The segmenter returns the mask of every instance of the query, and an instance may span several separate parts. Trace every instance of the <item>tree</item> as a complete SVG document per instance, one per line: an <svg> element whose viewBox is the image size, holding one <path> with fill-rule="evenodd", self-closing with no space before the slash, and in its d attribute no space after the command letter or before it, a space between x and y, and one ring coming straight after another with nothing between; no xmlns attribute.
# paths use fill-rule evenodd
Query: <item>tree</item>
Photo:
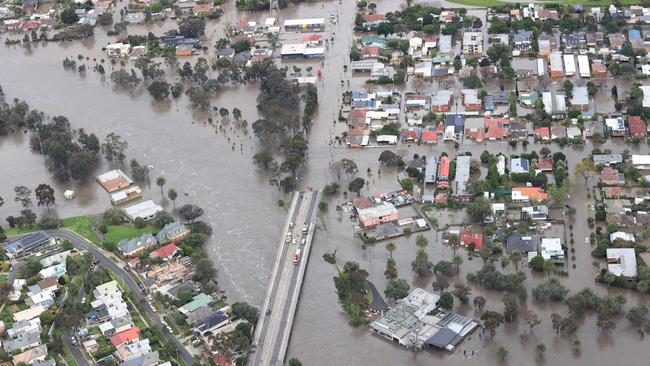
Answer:
<svg viewBox="0 0 650 366"><path fill-rule="evenodd" d="M462 83L465 88L474 89L479 89L483 86L479 77L475 75L470 75L470 76L462 78L461 79Z"/></svg>
<svg viewBox="0 0 650 366"><path fill-rule="evenodd" d="M454 272L453 271L452 263L448 261L440 260L442 261L437 262L433 268L433 272L437 275L443 276L446 277L452 277Z"/></svg>
<svg viewBox="0 0 650 366"><path fill-rule="evenodd" d="M198 38L204 34L205 26L205 21L201 19L197 19L185 18L179 24L178 33L183 36L187 38Z"/></svg>
<svg viewBox="0 0 650 366"><path fill-rule="evenodd" d="M499 43L494 43L487 51L487 55L492 63L495 63L500 60L504 55L509 58L511 50L509 46Z"/></svg>
<svg viewBox="0 0 650 366"><path fill-rule="evenodd" d="M40 184L35 190L35 194L37 201L37 206L46 206L49 212L49 207L55 204L54 192L53 188L46 184Z"/></svg>
<svg viewBox="0 0 650 366"><path fill-rule="evenodd" d="M253 159L255 163L259 168L268 169L274 161L272 152L268 149L264 149L254 154Z"/></svg>
<svg viewBox="0 0 650 366"><path fill-rule="evenodd" d="M522 252L516 249L510 254L510 260L514 265L516 270L518 270L518 266L522 260L523 259L523 255Z"/></svg>
<svg viewBox="0 0 650 366"><path fill-rule="evenodd" d="M121 209L115 208L110 208L105 211L102 215L103 220L106 224L115 226L120 225L126 221L126 216L125 212Z"/></svg>
<svg viewBox="0 0 650 366"><path fill-rule="evenodd" d="M17 186L14 188L15 196L15 202L19 202L24 209L28 209L29 208L33 205L32 202L31 195L32 191L28 188L24 186Z"/></svg>
<svg viewBox="0 0 650 366"><path fill-rule="evenodd" d="M452 263L455 265L456 269L456 274L458 274L460 265L463 263L463 258L459 255L454 255L452 258Z"/></svg>
<svg viewBox="0 0 650 366"><path fill-rule="evenodd" d="M424 249L426 248L428 244L428 240L424 235L420 234L416 237L416 247L417 245L420 249Z"/></svg>
<svg viewBox="0 0 650 366"><path fill-rule="evenodd" d="M160 101L164 100L169 97L170 89L170 84L165 81L153 81L147 89L151 95L156 101Z"/></svg>
<svg viewBox="0 0 650 366"><path fill-rule="evenodd" d="M394 300L398 300L408 296L410 287L408 283L405 279L392 279L388 281L386 288L384 292L387 298Z"/></svg>
<svg viewBox="0 0 650 366"><path fill-rule="evenodd" d="M524 319L527 325L528 324L529 326L532 334L533 329L536 325L540 325L541 321L536 313L532 310L528 310L524 315Z"/></svg>
<svg viewBox="0 0 650 366"><path fill-rule="evenodd" d="M533 257L530 263L531 268L535 271L540 272L544 271L544 262L545 262L544 258L540 255Z"/></svg>
<svg viewBox="0 0 650 366"><path fill-rule="evenodd" d="M357 177L349 183L348 190L357 193L358 196L360 196L360 191L363 187L365 185L365 181L363 178Z"/></svg>
<svg viewBox="0 0 650 366"><path fill-rule="evenodd" d="M482 296L476 296L473 301L473 305L478 308L479 308L479 312L480 310L481 312L486 304L486 299Z"/></svg>
<svg viewBox="0 0 650 366"><path fill-rule="evenodd" d="M392 253L396 250L396 247L394 243L392 242L388 242L385 247L386 249L389 253L391 260L393 257Z"/></svg>
<svg viewBox="0 0 650 366"><path fill-rule="evenodd" d="M556 313L552 313L551 315L552 327L554 331L555 329L556 335L559 334L561 328L562 320L562 316Z"/></svg>
<svg viewBox="0 0 650 366"><path fill-rule="evenodd" d="M544 354L546 350L546 347L544 343L539 343L535 348L535 354L537 359L544 359Z"/></svg>
<svg viewBox="0 0 650 366"><path fill-rule="evenodd" d="M422 248L417 252L415 260L411 263L413 272L420 277L432 274L433 263L429 261L428 255Z"/></svg>
<svg viewBox="0 0 650 366"><path fill-rule="evenodd" d="M356 174L358 172L358 168L356 162L355 164L354 160L348 159L341 159L340 164L343 169L348 176L352 176Z"/></svg>
<svg viewBox="0 0 650 366"><path fill-rule="evenodd" d="M453 308L453 304L454 300L452 295L448 292L443 292L440 296L436 306L438 306L442 308L447 310L451 310Z"/></svg>
<svg viewBox="0 0 650 366"><path fill-rule="evenodd" d="M193 87L186 90L185 94L188 96L193 107L202 110L206 110L209 108L211 101L212 93L200 87Z"/></svg>
<svg viewBox="0 0 650 366"><path fill-rule="evenodd" d="M481 196L475 199L467 208L467 211L473 221L478 223L482 222L491 215L491 204L485 197Z"/></svg>
<svg viewBox="0 0 650 366"><path fill-rule="evenodd" d="M504 310L504 318L506 322L511 322L515 320L519 313L519 306L516 297L511 294L507 294L503 296Z"/></svg>
<svg viewBox="0 0 650 366"><path fill-rule="evenodd" d="M551 152L549 148L545 146L540 149L540 155L544 157L548 157L549 156Z"/></svg>
<svg viewBox="0 0 650 366"><path fill-rule="evenodd" d="M640 306L633 307L628 310L626 317L629 322L631 326L639 328L645 323L648 312L648 307L644 305L638 305Z"/></svg>
<svg viewBox="0 0 650 366"><path fill-rule="evenodd" d="M564 300L569 291L569 290L562 285L557 279L553 278L539 285L532 290L532 294L535 301L542 303L549 302L559 302Z"/></svg>
<svg viewBox="0 0 650 366"><path fill-rule="evenodd" d="M496 330L499 326L503 324L505 320L503 315L497 312L488 310L484 312L481 318L484 328L490 332L491 338L496 334Z"/></svg>
<svg viewBox="0 0 650 366"><path fill-rule="evenodd" d="M196 263L196 270L195 277L200 283L204 284L215 279L217 275L217 271L214 265L210 259L206 258L200 258Z"/></svg>
<svg viewBox="0 0 650 366"><path fill-rule="evenodd" d="M101 149L105 156L108 161L116 160L122 163L125 158L125 151L128 147L128 143L126 141L122 141L121 136L111 132L106 137L104 142L101 146Z"/></svg>
<svg viewBox="0 0 650 366"><path fill-rule="evenodd" d="M458 284L454 285L454 289L452 292L454 296L458 298L459 301L463 304L467 304L469 301L469 296L471 293L471 288L463 284Z"/></svg>
<svg viewBox="0 0 650 366"><path fill-rule="evenodd" d="M177 200L178 195L175 189L172 188L168 190L168 197L173 203L174 209L176 209L175 202L176 198Z"/></svg>
<svg viewBox="0 0 650 366"><path fill-rule="evenodd" d="M166 181L164 177L161 176L156 179L156 185L160 187L161 191L161 195L164 199L164 193L163 188L166 183Z"/></svg>
<svg viewBox="0 0 650 366"><path fill-rule="evenodd" d="M290 358L288 362L288 366L302 366L302 362L296 358Z"/></svg>
<svg viewBox="0 0 650 366"><path fill-rule="evenodd" d="M69 6L62 10L60 14L60 19L63 24L70 25L74 24L78 22L79 18L75 11L75 9L73 6Z"/></svg>
<svg viewBox="0 0 650 366"><path fill-rule="evenodd" d="M497 355L501 361L505 361L509 353L509 351L505 348L502 346L500 347L499 347L497 351Z"/></svg>
<svg viewBox="0 0 650 366"><path fill-rule="evenodd" d="M576 164L574 168L574 174L576 178L580 176L584 178L586 187L588 184L588 180L592 177L598 173L598 169L593 161L592 159L586 158Z"/></svg>
<svg viewBox="0 0 650 366"><path fill-rule="evenodd" d="M124 69L120 69L112 72L109 77L112 82L119 86L127 89L128 90L133 90L139 85L142 80L138 76L133 69L130 73Z"/></svg>
<svg viewBox="0 0 650 366"><path fill-rule="evenodd" d="M149 168L145 165L140 165L140 164L136 159L132 159L130 162L131 171L133 176L134 180L138 182L144 182L146 179L148 182L148 178Z"/></svg>
<svg viewBox="0 0 650 366"><path fill-rule="evenodd" d="M182 218L187 221L192 222L204 214L204 213L203 209L195 205L186 204L180 208L179 213Z"/></svg>
<svg viewBox="0 0 650 366"><path fill-rule="evenodd" d="M152 223L155 227L161 228L168 224L169 224L175 221L174 217L169 213L168 212L163 210L164 211L158 211L154 216Z"/></svg>
<svg viewBox="0 0 650 366"><path fill-rule="evenodd" d="M454 256L456 253L457 248L460 246L460 237L456 234L451 234L448 238L448 244L452 249Z"/></svg>
<svg viewBox="0 0 650 366"><path fill-rule="evenodd" d="M398 166L402 160L398 155L389 150L384 150L380 155L378 160L382 165L391 166Z"/></svg>

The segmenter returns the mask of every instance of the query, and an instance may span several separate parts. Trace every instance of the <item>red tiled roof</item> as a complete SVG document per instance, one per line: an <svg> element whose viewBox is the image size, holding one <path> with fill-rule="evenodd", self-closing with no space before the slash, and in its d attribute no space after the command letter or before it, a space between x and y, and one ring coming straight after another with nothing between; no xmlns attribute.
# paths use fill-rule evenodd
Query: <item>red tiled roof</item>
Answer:
<svg viewBox="0 0 650 366"><path fill-rule="evenodd" d="M460 238L461 242L464 246L468 246L473 243L475 247L475 250L479 250L482 246L483 242L483 235L480 233L472 233L470 229L466 227L463 231Z"/></svg>
<svg viewBox="0 0 650 366"><path fill-rule="evenodd" d="M542 158L538 161L537 168L543 171L552 171L553 169L553 160L550 158Z"/></svg>
<svg viewBox="0 0 650 366"><path fill-rule="evenodd" d="M535 187L518 187L516 188L512 188L512 192L520 192L521 195L533 200L540 201L544 201L548 199L548 193L544 192L541 188Z"/></svg>
<svg viewBox="0 0 650 366"><path fill-rule="evenodd" d="M118 347L121 345L135 341L139 340L140 336L140 330L137 326L129 329L122 332L118 333L110 338L110 341L114 347Z"/></svg>
<svg viewBox="0 0 650 366"><path fill-rule="evenodd" d="M644 136L647 134L646 127L646 123L638 116L632 116L628 117L628 126L630 135L635 136Z"/></svg>
<svg viewBox="0 0 650 366"><path fill-rule="evenodd" d="M611 167L606 167L602 170L600 178L602 182L611 184L624 183L624 179L619 172L615 169Z"/></svg>
<svg viewBox="0 0 650 366"><path fill-rule="evenodd" d="M386 19L385 14L376 13L374 14L366 14L362 15L364 21L367 22L373 21L384 20Z"/></svg>
<svg viewBox="0 0 650 366"><path fill-rule="evenodd" d="M494 118L490 117L486 117L485 121L485 125L488 130L487 133L487 139L500 139L504 138L508 136L508 132L506 128L509 124L510 120L508 117Z"/></svg>
<svg viewBox="0 0 650 366"><path fill-rule="evenodd" d="M541 138L544 139L550 139L550 129L547 127L540 127L542 128L537 128L534 130L536 135Z"/></svg>
<svg viewBox="0 0 650 366"><path fill-rule="evenodd" d="M622 195L623 191L621 187L604 187L603 189L603 193L604 191L606 197L610 198L615 197Z"/></svg>
<svg viewBox="0 0 650 366"><path fill-rule="evenodd" d="M412 140L416 141L419 140L419 136L417 132L412 130L404 130L406 131L402 131L402 138L406 140Z"/></svg>
<svg viewBox="0 0 650 366"><path fill-rule="evenodd" d="M435 143L436 141L437 143L438 135L437 131L423 131L422 134L422 141L425 142L430 142Z"/></svg>
<svg viewBox="0 0 650 366"><path fill-rule="evenodd" d="M438 176L441 177L449 177L450 165L450 161L448 157L447 156L443 156L440 160L440 166L438 172Z"/></svg>
<svg viewBox="0 0 650 366"><path fill-rule="evenodd" d="M365 197L360 197L362 198L357 198L357 199L353 201L353 206L358 209L362 209L369 208L373 206L372 202L367 198Z"/></svg>
<svg viewBox="0 0 650 366"><path fill-rule="evenodd" d="M150 256L154 258L163 258L161 259L167 258L174 255L178 250L179 249L174 243L170 243L160 248L153 252L152 252Z"/></svg>
<svg viewBox="0 0 650 366"><path fill-rule="evenodd" d="M380 48L378 47L365 47L362 52L364 56L378 56L379 54Z"/></svg>
<svg viewBox="0 0 650 366"><path fill-rule="evenodd" d="M607 72L607 68L606 66L602 64L595 63L591 65L593 74L594 73L605 73Z"/></svg>
<svg viewBox="0 0 650 366"><path fill-rule="evenodd" d="M213 10L214 6L215 5L211 3L208 3L204 4L197 4L193 7L193 11L196 12L209 12Z"/></svg>
<svg viewBox="0 0 650 366"><path fill-rule="evenodd" d="M436 42L438 41L438 37L434 36L430 36L432 37L428 37L423 40L426 42Z"/></svg>

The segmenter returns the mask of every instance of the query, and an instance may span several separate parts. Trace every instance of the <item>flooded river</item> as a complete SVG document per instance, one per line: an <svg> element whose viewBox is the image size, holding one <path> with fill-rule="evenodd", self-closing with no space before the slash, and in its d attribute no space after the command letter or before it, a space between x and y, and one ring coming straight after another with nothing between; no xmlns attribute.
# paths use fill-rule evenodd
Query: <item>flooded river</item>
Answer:
<svg viewBox="0 0 650 366"><path fill-rule="evenodd" d="M177 204L196 203L205 209L205 218L215 229L207 250L218 267L220 284L232 300L246 300L258 305L262 303L285 216L276 201L284 196L268 183L268 176L254 167L251 158L256 148L255 137L236 130L216 133L203 116L193 114L188 108L186 96L166 103L154 103L146 92L137 89L133 94L117 92L92 71L85 77L63 70L61 64L63 57L81 54L102 59L101 47L112 41L99 29L93 39L64 45L35 46L30 50L15 48L0 48L0 83L9 98L19 98L50 115L67 115L74 127L96 133L101 138L111 132L118 132L129 144L126 156L154 166L151 177L164 176L167 182L165 188L175 188L179 193ZM315 240L287 355L300 358L305 365L500 365L494 352L502 345L510 351L508 365L529 365L534 363L534 346L543 341L547 346L546 363L552 365L571 363L578 365L605 364L642 365L647 346L622 318L613 334L603 336L597 328L595 316L587 317L576 335L582 342L582 355L571 354L570 339L554 336L549 315L554 312L566 315L566 306L532 306L543 322L523 344L518 336L529 327L513 322L499 329L494 339L485 345L476 335L460 345L456 353L432 352L411 352L370 334L366 328L353 329L340 309L332 280L337 271L320 257L336 249L339 266L348 260L357 260L370 274L370 278L381 292L386 285L383 273L388 255L383 243L363 249L353 237L351 225L344 213L341 217L333 208L343 197L332 200ZM278 19L339 16L338 24L327 27L326 36L335 36L335 43L327 51L327 60L323 66L324 78L318 83L320 106L310 138L309 158L304 173L304 184L320 187L337 179L329 164L344 157L354 159L359 167L359 175L370 181L361 194L382 192L397 189L396 171L383 168L379 175L378 149L349 151L333 144L332 139L346 130L345 124L335 123L342 91L340 79L350 79L352 88L363 88L364 79L343 74L343 64L348 61L355 9L355 1L332 1L281 10ZM13 187L19 185L35 186L43 182L51 184L57 191L56 213L61 217L99 213L110 206L109 196L96 183L60 185L52 181L40 156L29 152L27 135L0 138L0 194L7 203L0 210L0 218L19 211L13 200ZM568 268L570 276L561 280L572 292L594 286L591 247L583 242L588 233L586 222L588 201L582 180L578 180L570 203L578 209L574 226L576 253L576 269ZM256 84L226 89L212 104L221 107L238 107L249 124L256 120ZM416 252L415 237L395 239L399 275L413 285L430 289L431 279L414 279L409 265ZM224 26L243 19L263 20L269 13L237 14L230 0L223 18L208 25L206 33L213 41L222 35ZM505 143L482 145L465 142L457 152L471 151L475 158L487 147L493 152L502 151L507 155L517 152ZM426 232L430 243L427 250L432 261L451 258L451 251L440 244L435 231ZM401 146L394 151L431 156L445 151L456 154L452 145L440 145L435 147ZM501 294L474 289L472 297L480 294L488 298L486 309L502 311ZM139 34L151 31L158 35L174 26L166 24L130 27L130 33ZM572 165L590 152L592 147L578 148L562 148ZM466 273L481 268L482 260L466 258L457 280L464 281ZM171 203L161 199L159 187L143 187L145 199L154 199L171 209ZM377 1L379 13L399 9L399 1ZM629 306L647 302L647 298L625 291ZM78 190L78 197L65 203L61 193L66 189ZM544 280L543 276L529 275L526 284L529 289ZM456 308L459 313L480 317L470 305ZM620 153L626 146L609 141L607 147ZM628 147L632 151L648 151L647 145ZM542 147L529 144L528 151ZM603 296L607 289L600 287L598 293ZM320 67L318 61L304 64ZM347 187L346 177L341 182L342 187ZM555 144L551 151L561 150Z"/></svg>

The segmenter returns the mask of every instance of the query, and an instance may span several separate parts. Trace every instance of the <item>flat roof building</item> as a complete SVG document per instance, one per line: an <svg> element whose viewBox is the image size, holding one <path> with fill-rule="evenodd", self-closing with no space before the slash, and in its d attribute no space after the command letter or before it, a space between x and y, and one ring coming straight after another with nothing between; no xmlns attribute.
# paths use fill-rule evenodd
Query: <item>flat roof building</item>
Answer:
<svg viewBox="0 0 650 366"><path fill-rule="evenodd" d="M111 193L116 191L127 187L133 184L133 180L129 177L123 172L118 169L107 172L96 177L96 179L101 186L108 192Z"/></svg>
<svg viewBox="0 0 650 366"><path fill-rule="evenodd" d="M635 250L632 248L607 248L607 268L609 272L617 276L622 276L630 278L633 278L637 276L637 264Z"/></svg>
<svg viewBox="0 0 650 366"><path fill-rule="evenodd" d="M44 246L53 242L53 239L46 232L42 231L38 231L24 236L8 244L6 251L8 256L12 258L22 256L35 251Z"/></svg>
<svg viewBox="0 0 650 366"><path fill-rule="evenodd" d="M163 211L162 207L158 205L151 200L148 200L128 207L127 206L124 210L129 220L134 221L138 218L142 218L145 222L146 221L153 219L156 213L160 211Z"/></svg>

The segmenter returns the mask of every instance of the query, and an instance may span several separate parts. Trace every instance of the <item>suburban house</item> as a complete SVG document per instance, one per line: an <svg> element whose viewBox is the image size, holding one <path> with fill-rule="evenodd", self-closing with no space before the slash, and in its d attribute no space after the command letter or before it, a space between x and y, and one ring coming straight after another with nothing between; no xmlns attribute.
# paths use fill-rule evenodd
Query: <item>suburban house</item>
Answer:
<svg viewBox="0 0 650 366"><path fill-rule="evenodd" d="M14 365L27 364L31 365L39 361L45 361L48 354L47 345L41 345L36 347L32 348L14 356L13 361Z"/></svg>
<svg viewBox="0 0 650 366"><path fill-rule="evenodd" d="M521 52L527 52L532 50L533 32L524 30L520 30L513 35L513 45L515 49Z"/></svg>
<svg viewBox="0 0 650 366"><path fill-rule="evenodd" d="M146 233L139 237L131 239L124 239L120 240L117 244L117 248L125 255L129 257L133 257L146 250L153 247L158 244L156 239L151 233Z"/></svg>
<svg viewBox="0 0 650 366"><path fill-rule="evenodd" d="M616 165L622 163L623 160L622 155L618 154L608 155L598 154L600 155L593 155L593 160L596 165L605 166L609 166Z"/></svg>
<svg viewBox="0 0 650 366"><path fill-rule="evenodd" d="M637 277L637 264L635 250L632 248L607 248L607 268L609 272L617 276L622 276L631 279Z"/></svg>
<svg viewBox="0 0 650 366"><path fill-rule="evenodd" d="M127 187L133 184L133 180L125 174L125 173L118 169L119 170L113 170L95 177L98 182L107 192L112 193L116 191Z"/></svg>
<svg viewBox="0 0 650 366"><path fill-rule="evenodd" d="M461 114L447 114L445 121L445 128L444 133L443 140L448 141L457 140L455 141L460 141L462 137L464 130L465 117Z"/></svg>
<svg viewBox="0 0 650 366"><path fill-rule="evenodd" d="M548 216L548 207L543 205L539 205L537 206L530 206L522 207L521 212L521 219L524 220L530 219L536 221L542 220L546 220Z"/></svg>
<svg viewBox="0 0 650 366"><path fill-rule="evenodd" d="M529 236L524 236L518 233L513 233L507 237L506 246L506 253L510 255L516 250L517 250L523 253L536 252L536 246L534 242L533 237Z"/></svg>
<svg viewBox="0 0 650 366"><path fill-rule="evenodd" d="M453 188L454 196L460 201L470 201L475 197L471 193L466 190L466 185L469 180L470 174L470 156L465 155L461 155L456 158L456 172L454 180L454 190Z"/></svg>
<svg viewBox="0 0 650 366"><path fill-rule="evenodd" d="M637 169L644 170L650 170L650 155L632 155L632 163Z"/></svg>
<svg viewBox="0 0 650 366"><path fill-rule="evenodd" d="M446 156L441 156L438 171L438 188L442 189L446 189L449 185L448 179L449 181L450 165L450 159Z"/></svg>
<svg viewBox="0 0 650 366"><path fill-rule="evenodd" d="M564 65L561 51L555 51L550 53L550 74L551 78L560 78L564 77Z"/></svg>
<svg viewBox="0 0 650 366"><path fill-rule="evenodd" d="M510 117L493 117L487 116L485 119L485 128L487 129L486 136L488 140L501 140L508 136L509 133L508 128L510 121Z"/></svg>
<svg viewBox="0 0 650 366"><path fill-rule="evenodd" d="M540 246L540 254L544 259L546 261L550 261L556 264L564 264L565 258L564 250L562 249L561 240L560 238L542 238Z"/></svg>
<svg viewBox="0 0 650 366"><path fill-rule="evenodd" d="M535 201L540 202L548 200L548 193L544 192L541 188L537 187L518 187L512 188L511 199L514 201Z"/></svg>
<svg viewBox="0 0 650 366"><path fill-rule="evenodd" d="M174 243L170 243L150 253L150 258L160 259L166 261L170 259L177 253L179 249Z"/></svg>
<svg viewBox="0 0 650 366"><path fill-rule="evenodd" d="M433 112L450 112L453 99L453 92L449 90L438 90L435 95L432 96L431 101L431 108Z"/></svg>
<svg viewBox="0 0 650 366"><path fill-rule="evenodd" d="M510 173L513 174L529 173L529 163L528 159L516 158L512 158L510 161Z"/></svg>
<svg viewBox="0 0 650 366"><path fill-rule="evenodd" d="M193 333L198 336L204 336L202 337L213 335L216 330L230 323L230 319L227 314L220 310L218 310L203 319L197 323L193 330Z"/></svg>
<svg viewBox="0 0 650 366"><path fill-rule="evenodd" d="M478 90L474 89L462 89L461 92L462 97L464 106L466 111L471 112L479 112L481 109L481 101L478 97Z"/></svg>
<svg viewBox="0 0 650 366"><path fill-rule="evenodd" d="M462 54L483 54L483 33L481 32L467 31L463 33L462 50Z"/></svg>
<svg viewBox="0 0 650 366"><path fill-rule="evenodd" d="M125 344L136 342L140 340L140 330L137 326L111 336L109 339L112 345L117 348Z"/></svg>
<svg viewBox="0 0 650 366"><path fill-rule="evenodd" d="M178 307L178 311L182 314L187 316L189 314L201 308L206 307L210 304L213 300L212 296L202 293L197 294L199 295L194 296L192 300L179 308Z"/></svg>
<svg viewBox="0 0 650 366"><path fill-rule="evenodd" d="M633 137L645 137L647 134L647 129L645 121L638 116L628 116L628 125L629 135Z"/></svg>
<svg viewBox="0 0 650 366"><path fill-rule="evenodd" d="M572 96L570 99L570 108L575 109L582 111L588 111L590 106L588 94L588 91L586 87L574 87L572 92Z"/></svg>
<svg viewBox="0 0 650 366"><path fill-rule="evenodd" d="M163 243L173 241L173 242L181 240L188 236L189 236L190 232L185 225L178 221L175 221L166 225L157 233L156 238L157 242Z"/></svg>
<svg viewBox="0 0 650 366"><path fill-rule="evenodd" d="M467 248L473 246L475 251L481 249L483 242L483 234L480 232L476 232L472 231L472 229L468 227L463 230L460 237L460 244Z"/></svg>
<svg viewBox="0 0 650 366"><path fill-rule="evenodd" d="M614 186L621 186L625 184L625 175L617 170L608 166L603 168L600 175L600 181L603 185Z"/></svg>
<svg viewBox="0 0 650 366"><path fill-rule="evenodd" d="M622 117L617 117L613 118L605 118L605 125L610 136L615 137L620 137L625 136L626 130L624 121Z"/></svg>
<svg viewBox="0 0 650 366"><path fill-rule="evenodd" d="M374 13L372 14L363 14L362 17L363 21L362 23L362 27L367 30L369 30L383 23L388 22L386 18L385 14L378 13Z"/></svg>

